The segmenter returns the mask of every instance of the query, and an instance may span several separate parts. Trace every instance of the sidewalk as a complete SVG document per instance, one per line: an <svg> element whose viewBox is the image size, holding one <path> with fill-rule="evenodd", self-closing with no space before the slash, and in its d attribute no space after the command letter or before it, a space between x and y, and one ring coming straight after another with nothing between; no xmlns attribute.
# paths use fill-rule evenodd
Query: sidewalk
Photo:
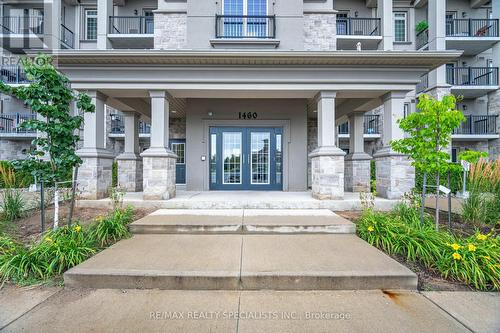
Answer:
<svg viewBox="0 0 500 333"><path fill-rule="evenodd" d="M28 290L6 285L0 292L0 332L157 332L365 332L497 332L500 328L500 293L452 292L423 292L339 291L193 291L84 289L40 288Z"/></svg>

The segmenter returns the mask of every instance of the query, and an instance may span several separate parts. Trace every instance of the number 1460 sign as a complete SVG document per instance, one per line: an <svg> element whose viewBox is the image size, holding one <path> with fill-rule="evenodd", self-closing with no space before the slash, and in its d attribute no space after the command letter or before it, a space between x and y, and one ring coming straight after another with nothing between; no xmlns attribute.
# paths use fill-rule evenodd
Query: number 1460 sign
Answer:
<svg viewBox="0 0 500 333"><path fill-rule="evenodd" d="M239 112L238 115L238 119L248 119L246 120L252 119L256 119L258 115L257 116L257 112Z"/></svg>

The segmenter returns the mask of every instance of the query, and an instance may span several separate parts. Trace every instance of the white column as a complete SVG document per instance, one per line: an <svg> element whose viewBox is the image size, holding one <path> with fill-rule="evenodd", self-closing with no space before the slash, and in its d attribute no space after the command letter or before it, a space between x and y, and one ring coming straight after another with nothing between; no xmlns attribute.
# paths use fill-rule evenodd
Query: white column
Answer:
<svg viewBox="0 0 500 333"><path fill-rule="evenodd" d="M364 152L364 113L360 112L349 114L349 153L345 158L345 190L351 192L370 192L370 164L371 156Z"/></svg>
<svg viewBox="0 0 500 333"><path fill-rule="evenodd" d="M60 35L61 1L59 0L44 0L44 43L46 48L51 50L56 49L60 49Z"/></svg>
<svg viewBox="0 0 500 333"><path fill-rule="evenodd" d="M169 149L169 101L165 91L150 91L151 103L151 142L150 149Z"/></svg>
<svg viewBox="0 0 500 333"><path fill-rule="evenodd" d="M345 153L335 145L335 133L336 129L335 122L335 104L336 92L328 91L321 91L316 97L318 112L318 148L313 151L309 156L311 157L312 187L312 196L319 199L338 199L343 197L344 193L344 157Z"/></svg>
<svg viewBox="0 0 500 333"><path fill-rule="evenodd" d="M428 0L429 48L429 50L438 51L446 50L446 1L438 0ZM446 66L443 65L430 72L429 77L429 87L438 90L441 88L448 88L449 86L446 81ZM430 93L440 100L443 94L449 93L449 90L445 90L442 94L436 91Z"/></svg>
<svg viewBox="0 0 500 333"><path fill-rule="evenodd" d="M105 102L106 96L97 91L89 91L88 94L90 96L95 107L95 112L84 114L84 120L83 147L77 151L77 155L81 157L83 162L79 168L77 185L82 197L89 199L99 199L107 196L112 183L112 165L114 157L113 153L105 149L105 135L104 131L105 115Z"/></svg>
<svg viewBox="0 0 500 333"><path fill-rule="evenodd" d="M142 191L143 185L143 168L142 159L139 155L139 115L135 112L123 112L124 116L125 129L124 146L124 152L117 157L118 169L118 186L128 192L135 192Z"/></svg>
<svg viewBox="0 0 500 333"><path fill-rule="evenodd" d="M403 118L404 114L404 103L407 92L399 91L394 91L383 96L384 105L383 124L383 148L373 155L376 163L376 191L381 196L390 199L399 199L413 188L415 183L415 171L410 162L407 156L393 151L390 145L390 141L404 138L404 133L399 127L397 121Z"/></svg>
<svg viewBox="0 0 500 333"><path fill-rule="evenodd" d="M175 184L175 164L177 156L169 149L169 102L167 93L164 91L150 91L151 103L151 143L150 148L145 151L140 155L143 157L143 183L144 199L150 199L154 200L169 199L175 196L176 191Z"/></svg>
<svg viewBox="0 0 500 333"><path fill-rule="evenodd" d="M107 49L111 48L110 42L107 37L109 29L109 17L113 15L113 0L97 0L97 10L98 14L97 31L97 49Z"/></svg>
<svg viewBox="0 0 500 333"><path fill-rule="evenodd" d="M381 44L380 42L379 48L383 50L393 50L394 34L393 11L393 7L392 0L377 0L377 17L381 19L382 39Z"/></svg>

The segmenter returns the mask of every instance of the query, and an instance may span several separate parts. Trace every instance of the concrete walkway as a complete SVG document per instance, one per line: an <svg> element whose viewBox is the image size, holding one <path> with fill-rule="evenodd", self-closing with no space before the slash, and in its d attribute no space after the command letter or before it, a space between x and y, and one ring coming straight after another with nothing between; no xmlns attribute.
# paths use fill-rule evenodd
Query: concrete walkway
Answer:
<svg viewBox="0 0 500 333"><path fill-rule="evenodd" d="M183 191L179 190L174 198L167 200L143 200L143 194L139 192L130 193L126 193L124 197L124 203L140 208L196 209L329 209L335 211L361 210L362 209L359 193L345 192L343 200L318 200L312 197L311 192L307 191L301 192L263 191ZM92 200L78 200L76 204L80 207L112 207L111 199ZM398 201L376 197L375 202L375 208L379 210L391 210Z"/></svg>
<svg viewBox="0 0 500 333"><path fill-rule="evenodd" d="M499 293L467 293L445 292L434 293L363 291L184 291L93 289L38 289L27 291L12 286L0 291L0 332L197 332L291 332L451 332L498 332L500 328L499 316L500 298Z"/></svg>

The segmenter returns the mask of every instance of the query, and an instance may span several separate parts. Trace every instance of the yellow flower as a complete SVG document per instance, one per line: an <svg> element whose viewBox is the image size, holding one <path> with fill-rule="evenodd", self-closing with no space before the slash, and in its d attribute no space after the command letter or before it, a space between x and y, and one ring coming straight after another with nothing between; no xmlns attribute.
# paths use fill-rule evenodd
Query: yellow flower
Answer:
<svg viewBox="0 0 500 333"><path fill-rule="evenodd" d="M489 260L492 258L489 256L482 256L484 259Z"/></svg>
<svg viewBox="0 0 500 333"><path fill-rule="evenodd" d="M472 252L476 251L476 246L472 244L468 244L468 251Z"/></svg>
<svg viewBox="0 0 500 333"><path fill-rule="evenodd" d="M456 251L462 247L458 244L454 243L449 246L453 247L451 248Z"/></svg>
<svg viewBox="0 0 500 333"><path fill-rule="evenodd" d="M461 260L462 258L462 257L459 253L455 252L454 251L453 256L452 254L454 260Z"/></svg>
<svg viewBox="0 0 500 333"><path fill-rule="evenodd" d="M374 231L374 227L372 226L370 226L366 229L370 232Z"/></svg>
<svg viewBox="0 0 500 333"><path fill-rule="evenodd" d="M100 215L96 217L97 222L102 222L103 221L103 217L104 216Z"/></svg>
<svg viewBox="0 0 500 333"><path fill-rule="evenodd" d="M76 232L80 232L81 230L81 226L80 225L76 225L74 229Z"/></svg>
<svg viewBox="0 0 500 333"><path fill-rule="evenodd" d="M54 241L49 237L45 237L45 241L51 243Z"/></svg>
<svg viewBox="0 0 500 333"><path fill-rule="evenodd" d="M477 240L482 240L480 241L485 240L487 239L487 235L479 234L476 236Z"/></svg>

